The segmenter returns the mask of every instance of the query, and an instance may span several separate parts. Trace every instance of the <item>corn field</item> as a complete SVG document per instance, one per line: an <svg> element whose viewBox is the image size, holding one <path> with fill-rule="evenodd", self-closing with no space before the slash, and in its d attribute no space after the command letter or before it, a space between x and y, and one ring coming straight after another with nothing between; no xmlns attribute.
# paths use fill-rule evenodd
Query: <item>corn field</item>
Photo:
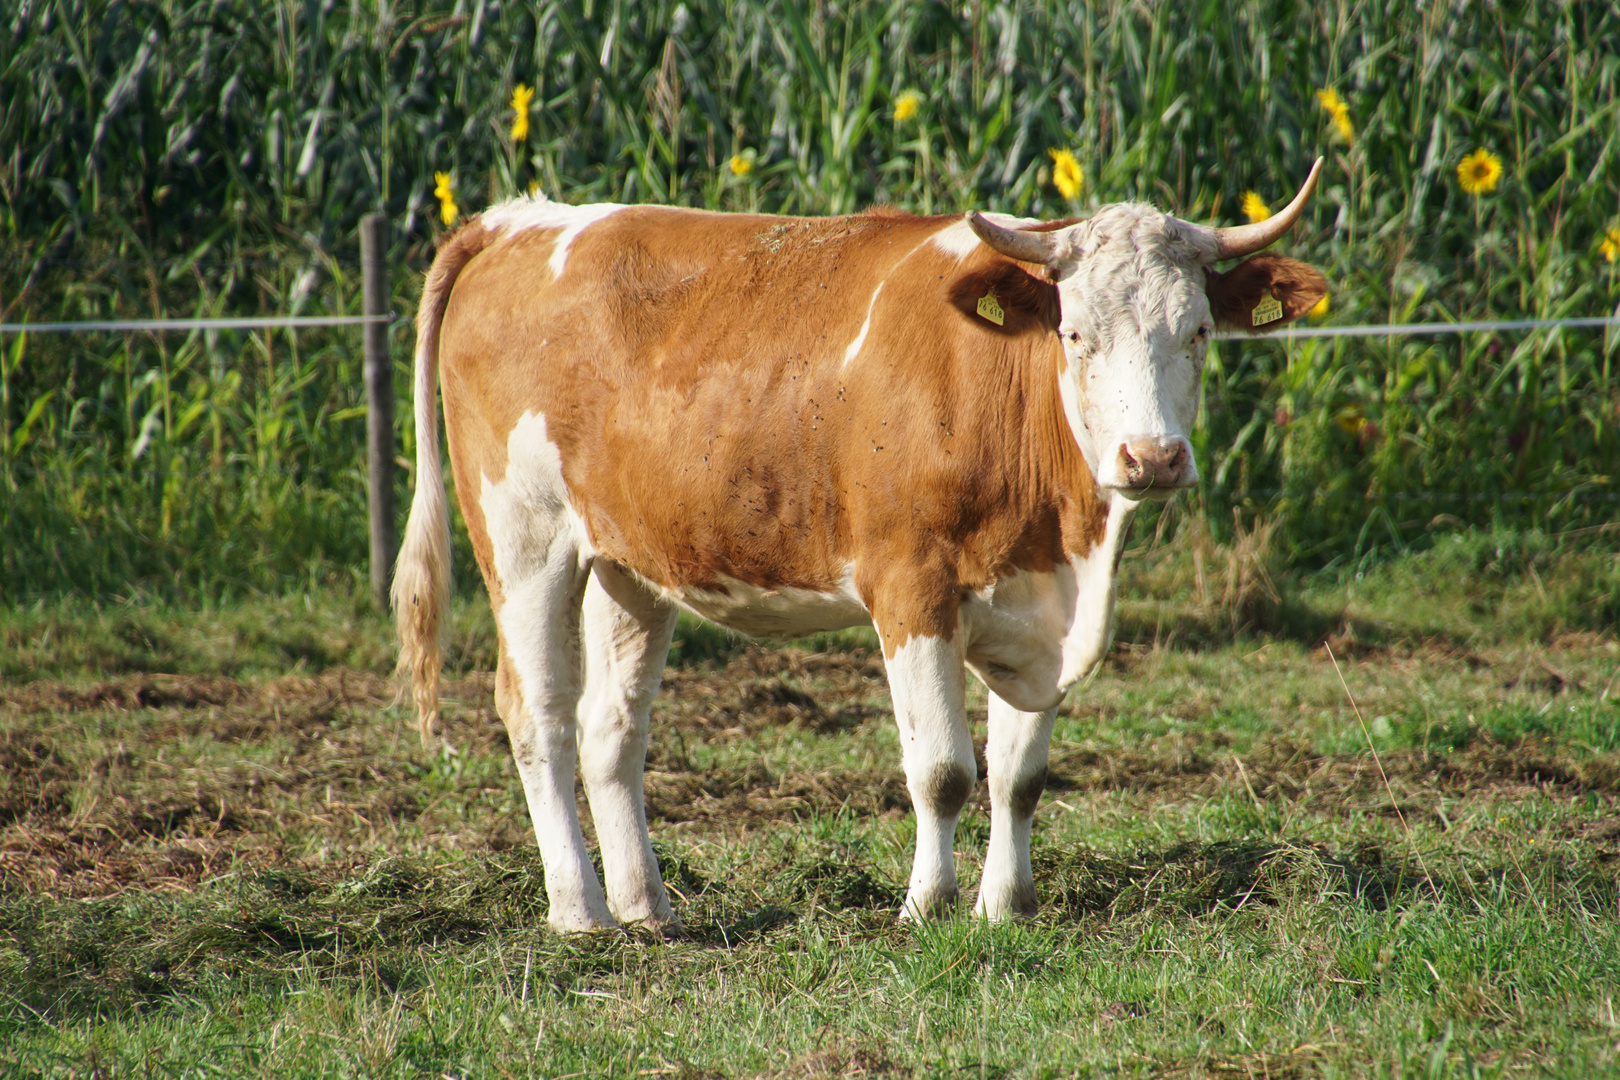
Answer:
<svg viewBox="0 0 1620 1080"><path fill-rule="evenodd" d="M1154 3L703 0L515 2L13 0L0 39L0 322L359 311L356 223L376 209L392 221L395 312L409 313L450 201L464 217L513 192L788 213L847 213L878 201L925 213L985 207L1050 218L1137 198L1198 222L1241 223L1246 194L1277 206L1319 153L1329 158L1323 186L1284 249L1324 268L1335 287L1320 325L1614 314L1620 296L1620 5L1612 3ZM366 548L359 331L0 336L0 597L12 603L60 595L286 592L364 578ZM1359 565L1466 526L1583 530L1620 517L1620 394L1614 329L1220 344L1209 362L1196 448L1207 487L1186 506L1219 532L1263 519L1299 566ZM1084 180L1072 195L1054 184L1054 151L1073 153ZM1487 158L1501 167L1488 185L1458 172ZM410 336L402 324L393 336L402 387ZM513 92L533 88L516 133Z"/></svg>

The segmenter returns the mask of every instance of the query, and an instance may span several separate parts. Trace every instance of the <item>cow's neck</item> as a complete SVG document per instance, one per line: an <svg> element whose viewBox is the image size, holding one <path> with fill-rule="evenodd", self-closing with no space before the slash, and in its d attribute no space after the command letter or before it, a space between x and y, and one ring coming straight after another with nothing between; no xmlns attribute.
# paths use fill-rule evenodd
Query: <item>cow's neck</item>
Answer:
<svg viewBox="0 0 1620 1080"><path fill-rule="evenodd" d="M1068 556L1074 578L1073 604L1061 649L1062 657L1060 684L1067 686L1088 675L1103 659L1111 642L1117 573L1123 548L1138 504L1115 495L1099 505L1097 511L1104 519L1102 539L1085 552Z"/></svg>
<svg viewBox="0 0 1620 1080"><path fill-rule="evenodd" d="M1052 380L1057 391L1055 405L1062 418L1056 424L1064 433L1065 467L1057 473L1066 505L1065 550L1074 578L1074 592L1062 646L1062 685L1068 685L1090 673L1103 658L1111 642L1117 571L1138 503L1102 489L1096 481L1095 464L1084 457L1076 375L1058 347L1051 351L1055 361Z"/></svg>
<svg viewBox="0 0 1620 1080"><path fill-rule="evenodd" d="M1138 503L1100 489L1091 465L1085 460L1073 429L1061 349L1051 340L1027 357L1028 400L1037 403L1025 417L1032 422L1019 441L1025 448L1040 448L1032 473L1043 478L1037 485L1045 494L1037 503L1049 500L1059 508L1061 555L1054 562L1050 591L1034 589L1021 601L1012 598L1023 593L1017 588L1005 598L1011 609L1028 603L1044 610L1035 621L1057 632L1053 668L1045 669L1058 687L1071 685L1094 669L1106 653L1111 640L1116 576L1120 558ZM1042 684L1042 678L1031 678L1031 684ZM1033 607L1023 617L1034 615Z"/></svg>

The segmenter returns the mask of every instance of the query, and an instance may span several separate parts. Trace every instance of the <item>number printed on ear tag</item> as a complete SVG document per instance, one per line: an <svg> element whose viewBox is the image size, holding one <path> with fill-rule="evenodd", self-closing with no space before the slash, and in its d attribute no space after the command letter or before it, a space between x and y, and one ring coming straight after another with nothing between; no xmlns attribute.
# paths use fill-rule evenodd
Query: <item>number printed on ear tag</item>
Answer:
<svg viewBox="0 0 1620 1080"><path fill-rule="evenodd" d="M977 314L999 326L1004 325L1004 311L1000 305L993 291L977 300Z"/></svg>
<svg viewBox="0 0 1620 1080"><path fill-rule="evenodd" d="M1284 312L1282 304L1268 290L1262 294L1262 298L1252 312L1252 326L1258 326L1264 325L1282 318Z"/></svg>

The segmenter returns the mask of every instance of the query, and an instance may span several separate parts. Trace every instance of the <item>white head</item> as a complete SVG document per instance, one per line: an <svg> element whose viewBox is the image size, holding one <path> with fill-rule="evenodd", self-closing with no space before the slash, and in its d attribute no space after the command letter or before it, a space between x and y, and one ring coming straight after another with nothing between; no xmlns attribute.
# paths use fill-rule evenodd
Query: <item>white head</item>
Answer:
<svg viewBox="0 0 1620 1080"><path fill-rule="evenodd" d="M1061 312L1058 329L1066 362L1061 387L1071 429L1100 486L1130 499L1165 498L1198 482L1189 436L1197 412L1201 372L1210 339L1217 328L1263 332L1279 327L1310 309L1327 291L1321 274L1303 262L1258 254L1223 274L1213 269L1217 260L1251 255L1270 245L1292 226L1310 196L1322 163L1319 159L1294 202L1271 219L1240 228L1216 229L1179 220L1143 204L1112 204L1085 220L1051 232L1007 229L972 213L967 218L976 235L997 252L1022 262L1039 264L1058 291Z"/></svg>

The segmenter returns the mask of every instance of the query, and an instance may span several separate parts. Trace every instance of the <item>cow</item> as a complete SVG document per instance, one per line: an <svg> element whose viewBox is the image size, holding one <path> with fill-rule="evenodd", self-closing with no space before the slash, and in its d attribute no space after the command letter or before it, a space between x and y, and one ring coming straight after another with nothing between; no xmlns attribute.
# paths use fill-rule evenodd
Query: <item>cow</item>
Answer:
<svg viewBox="0 0 1620 1080"><path fill-rule="evenodd" d="M570 205L524 196L495 205L444 240L427 275L415 326L415 492L392 591L402 656L425 744L435 729L451 545L435 408L439 393L457 496L493 609L499 642L495 692L542 852L551 928L568 933L633 924L678 931L647 829L642 782L651 709L680 608L746 635L786 638L873 624L881 645L917 826L914 862L900 918L935 917L957 905L953 833L978 777L965 703L965 669L989 689L987 765L992 828L974 913L993 920L1037 910L1029 843L1056 709L1068 689L1100 663L1110 643L1118 560L1135 510L1198 482L1190 434L1207 346L1216 329L1265 332L1302 315L1327 293L1323 276L1308 264L1262 253L1297 221L1322 169L1319 158L1291 205L1266 221L1224 229L1189 223L1137 202L1102 206L1088 219L1041 223L998 215L916 216L885 208L834 218L730 214L664 206ZM588 856L576 806L577 765L600 843L604 885Z"/></svg>

